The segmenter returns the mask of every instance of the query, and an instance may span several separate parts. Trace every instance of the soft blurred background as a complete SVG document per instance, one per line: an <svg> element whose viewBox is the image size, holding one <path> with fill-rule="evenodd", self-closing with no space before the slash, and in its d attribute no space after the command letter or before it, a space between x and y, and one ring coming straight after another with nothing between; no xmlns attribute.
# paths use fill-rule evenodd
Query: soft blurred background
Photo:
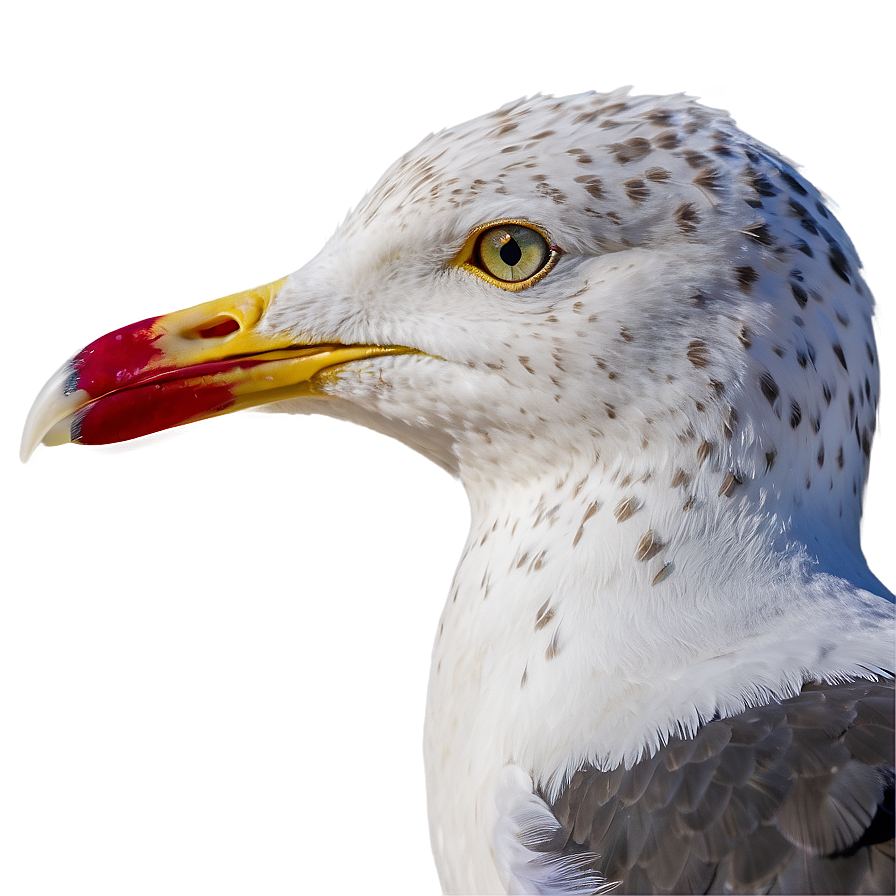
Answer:
<svg viewBox="0 0 896 896"><path fill-rule="evenodd" d="M151 4L52 0L7 6L0 41L2 108L2 251L5 401L0 458L5 526L0 634L0 893L193 894L332 892L436 893L438 885L429 852L421 752L423 713L431 641L468 522L460 485L410 450L381 436L325 419L246 414L224 417L118 448L39 450L27 468L16 460L22 423L36 392L59 364L88 341L120 325L271 281L307 262L387 165L427 134L537 91L560 95L632 84L638 92L689 92L733 113L742 127L803 165L805 174L832 198L862 257L880 305L879 328L885 383L864 530L869 564L892 588L896 583L891 506L896 496L896 320L893 267L889 29L877 4L761 3L355 3L157 1Z"/></svg>

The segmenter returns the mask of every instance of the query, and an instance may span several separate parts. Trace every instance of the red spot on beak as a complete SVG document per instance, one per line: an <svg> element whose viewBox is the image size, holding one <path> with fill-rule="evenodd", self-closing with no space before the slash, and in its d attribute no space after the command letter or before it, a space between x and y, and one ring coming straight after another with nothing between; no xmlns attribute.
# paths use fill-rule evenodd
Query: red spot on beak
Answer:
<svg viewBox="0 0 896 896"><path fill-rule="evenodd" d="M193 378L150 383L111 394L89 405L73 427L72 440L85 444L108 444L132 439L223 411L234 403L230 385L205 385L200 378Z"/></svg>
<svg viewBox="0 0 896 896"><path fill-rule="evenodd" d="M92 342L73 358L72 363L77 375L74 387L85 391L93 397L99 397L126 384L144 371L151 361L163 353L154 343L163 334L152 329L159 317L153 317L109 333Z"/></svg>

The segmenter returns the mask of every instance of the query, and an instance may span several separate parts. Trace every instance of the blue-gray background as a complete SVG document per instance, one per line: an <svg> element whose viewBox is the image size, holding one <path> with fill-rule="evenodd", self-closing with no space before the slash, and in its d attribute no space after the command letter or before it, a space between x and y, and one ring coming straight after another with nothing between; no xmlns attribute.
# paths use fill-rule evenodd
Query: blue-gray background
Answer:
<svg viewBox="0 0 896 896"><path fill-rule="evenodd" d="M247 413L205 422L123 448L40 450L26 468L15 459L21 426L37 389L63 360L97 335L143 317L188 306L281 277L309 259L389 163L428 133L537 91L562 94L633 84L638 92L688 92L732 111L741 126L804 166L805 174L836 201L878 299L885 387L863 531L870 565L892 589L896 584L892 529L896 331L891 239L893 195L888 27L865 3L637 4L582 3L360 4L169 2L57 1L13 6L5 12L0 57L2 100L3 437L0 454L5 531L0 656L0 891L11 894L194 894L332 892L435 893L438 887L428 845L420 747L430 644L468 521L461 487L413 452L383 437L328 420Z"/></svg>

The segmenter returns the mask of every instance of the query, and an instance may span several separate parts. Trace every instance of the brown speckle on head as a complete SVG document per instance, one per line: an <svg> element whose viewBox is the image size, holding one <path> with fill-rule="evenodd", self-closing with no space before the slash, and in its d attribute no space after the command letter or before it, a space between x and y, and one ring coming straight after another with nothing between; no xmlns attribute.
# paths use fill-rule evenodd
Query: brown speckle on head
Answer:
<svg viewBox="0 0 896 896"><path fill-rule="evenodd" d="M745 180L751 186L758 196L763 197L773 197L778 195L779 191L768 179L763 173L749 166L745 172Z"/></svg>
<svg viewBox="0 0 896 896"><path fill-rule="evenodd" d="M536 191L541 195L549 198L557 204L561 205L567 202L568 197L564 192L553 186L545 182L540 182L536 184Z"/></svg>
<svg viewBox="0 0 896 896"><path fill-rule="evenodd" d="M622 186L626 194L631 201L638 203L645 201L650 195L650 190L642 178L632 178L623 182Z"/></svg>
<svg viewBox="0 0 896 896"><path fill-rule="evenodd" d="M658 126L665 126L674 120L674 113L669 110L657 109L659 110L652 110L643 117L652 124Z"/></svg>
<svg viewBox="0 0 896 896"><path fill-rule="evenodd" d="M677 148L681 142L678 134L673 131L666 131L658 136L653 141L659 148L669 150Z"/></svg>
<svg viewBox="0 0 896 896"><path fill-rule="evenodd" d="M684 127L684 132L687 134L695 134L700 131L705 127L709 120L705 115L699 114L692 114L691 119Z"/></svg>
<svg viewBox="0 0 896 896"><path fill-rule="evenodd" d="M850 269L849 264L841 248L835 244L829 245L829 260L832 270L843 280L847 283L850 283Z"/></svg>
<svg viewBox="0 0 896 896"><path fill-rule="evenodd" d="M574 182L582 184L587 192L595 199L600 200L604 198L604 193L601 178L591 175L587 175L574 178Z"/></svg>
<svg viewBox="0 0 896 896"><path fill-rule="evenodd" d="M714 453L715 447L712 442L705 440L698 446L697 455L699 465L702 466L709 457Z"/></svg>
<svg viewBox="0 0 896 896"><path fill-rule="evenodd" d="M720 131L713 131L712 137L715 142L710 149L718 156L724 156L727 158L733 158L735 154L734 150L731 148L728 135Z"/></svg>
<svg viewBox="0 0 896 896"><path fill-rule="evenodd" d="M594 110L583 112L576 116L573 120L574 124L592 123L602 114L603 110L601 109L594 109Z"/></svg>
<svg viewBox="0 0 896 896"><path fill-rule="evenodd" d="M765 221L759 221L745 227L742 232L747 236L763 246L769 247L774 244L774 240Z"/></svg>
<svg viewBox="0 0 896 896"><path fill-rule="evenodd" d="M683 234L688 235L695 233L700 222L700 215L693 203L689 202L685 202L678 207L675 212L676 225Z"/></svg>
<svg viewBox="0 0 896 896"><path fill-rule="evenodd" d="M605 114L610 115L617 115L626 111L630 108L630 104L626 101L617 101L601 107L601 111Z"/></svg>
<svg viewBox="0 0 896 896"><path fill-rule="evenodd" d="M687 355L688 359L695 367L700 368L706 367L709 362L708 351L705 341L701 339L695 339L690 342L687 348Z"/></svg>
<svg viewBox="0 0 896 896"><path fill-rule="evenodd" d="M710 159L702 153L692 150L684 150L681 154L687 163L691 168L698 169L706 165L710 162Z"/></svg>
<svg viewBox="0 0 896 896"><path fill-rule="evenodd" d="M844 353L842 346L838 343L834 343L832 346L833 351L843 369L848 371L848 368Z"/></svg>
<svg viewBox="0 0 896 896"><path fill-rule="evenodd" d="M665 543L663 542L655 531L651 529L644 533L640 540L635 553L635 558L641 562L646 562L655 556L665 547Z"/></svg>
<svg viewBox="0 0 896 896"><path fill-rule="evenodd" d="M743 292L750 292L754 283L758 280L759 276L755 269L751 266L747 265L745 266L739 266L734 268L734 273L737 280L738 286Z"/></svg>
<svg viewBox="0 0 896 896"><path fill-rule="evenodd" d="M797 239L793 244L793 248L802 253L810 258L814 258L814 252L807 242L802 239Z"/></svg>
<svg viewBox="0 0 896 896"><path fill-rule="evenodd" d="M738 340L745 349L751 348L752 344L752 335L748 326L744 323L740 322L738 333Z"/></svg>
<svg viewBox="0 0 896 896"><path fill-rule="evenodd" d="M652 151L651 143L646 138L634 137L620 143L611 144L608 148L614 154L616 161L620 164L625 164L642 159Z"/></svg>
<svg viewBox="0 0 896 896"><path fill-rule="evenodd" d="M783 169L779 169L779 175L790 188L800 195L805 196L807 195L807 191L803 185L796 178L786 170L782 168Z"/></svg>
<svg viewBox="0 0 896 896"><path fill-rule="evenodd" d="M759 382L761 391L771 405L773 406L779 395L779 388L774 378L768 370L763 370L759 376Z"/></svg>
<svg viewBox="0 0 896 896"><path fill-rule="evenodd" d="M694 178L693 183L700 188L715 193L719 193L721 189L720 179L721 175L716 168L707 168L702 171Z"/></svg>
<svg viewBox="0 0 896 896"><path fill-rule="evenodd" d="M669 180L671 176L671 172L664 168L658 166L654 166L649 168L644 172L644 176L649 180L656 183L660 183Z"/></svg>

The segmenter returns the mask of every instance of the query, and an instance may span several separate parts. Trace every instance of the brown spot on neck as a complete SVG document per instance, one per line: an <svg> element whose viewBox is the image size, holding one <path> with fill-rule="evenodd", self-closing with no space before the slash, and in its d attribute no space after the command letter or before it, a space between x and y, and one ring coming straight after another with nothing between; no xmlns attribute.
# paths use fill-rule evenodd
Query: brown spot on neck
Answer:
<svg viewBox="0 0 896 896"><path fill-rule="evenodd" d="M545 601L538 610L536 616L535 631L539 631L545 627L555 616L555 612L553 608L549 606L549 601Z"/></svg>
<svg viewBox="0 0 896 896"><path fill-rule="evenodd" d="M642 502L637 498L632 495L621 500L614 509L614 515L619 523L626 521L638 511L642 506Z"/></svg>
<svg viewBox="0 0 896 896"><path fill-rule="evenodd" d="M646 562L655 556L666 546L655 531L651 529L644 533L638 544L635 555L636 559L641 562Z"/></svg>
<svg viewBox="0 0 896 896"><path fill-rule="evenodd" d="M743 481L742 477L732 471L729 471L726 476L719 490L718 495L719 496L731 497L735 490Z"/></svg>

